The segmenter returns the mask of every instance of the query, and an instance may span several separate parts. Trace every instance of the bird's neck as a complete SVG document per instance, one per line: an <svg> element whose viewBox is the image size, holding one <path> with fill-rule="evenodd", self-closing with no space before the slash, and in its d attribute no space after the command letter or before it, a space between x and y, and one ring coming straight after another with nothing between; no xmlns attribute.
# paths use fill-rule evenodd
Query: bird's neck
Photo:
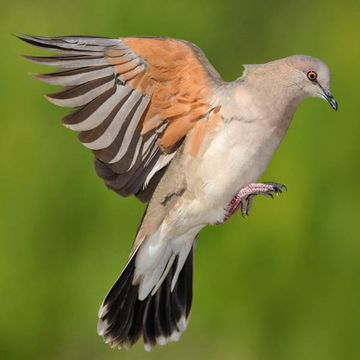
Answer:
<svg viewBox="0 0 360 360"><path fill-rule="evenodd" d="M252 104L265 119L267 121L279 126L288 127L293 116L297 108L305 97L301 89L290 82L286 81L279 81L271 72L269 73L264 72L263 74L257 74L253 77L251 72L249 75L249 79L245 78L241 78L236 81L235 91L235 95L239 100L243 95L251 99Z"/></svg>

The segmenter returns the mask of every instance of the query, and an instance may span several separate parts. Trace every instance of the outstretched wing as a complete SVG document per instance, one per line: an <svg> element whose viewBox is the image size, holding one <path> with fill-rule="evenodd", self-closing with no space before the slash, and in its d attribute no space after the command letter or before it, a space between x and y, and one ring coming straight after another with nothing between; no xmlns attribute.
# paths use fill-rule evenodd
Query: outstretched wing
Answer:
<svg viewBox="0 0 360 360"><path fill-rule="evenodd" d="M94 153L97 174L104 179L106 185L123 196L134 194L144 201L148 201L155 187L185 136L201 119L207 119L212 110L211 100L215 86L221 79L199 48L184 41L165 38L126 38L112 39L108 38L71 36L65 37L38 37L26 35L20 38L30 44L58 52L60 55L45 57L25 56L25 58L38 63L59 67L60 71L48 74L34 75L47 83L64 86L64 90L47 96L49 101L59 106L76 108L73 112L63 118L64 125L72 130L77 131L80 142Z"/></svg>

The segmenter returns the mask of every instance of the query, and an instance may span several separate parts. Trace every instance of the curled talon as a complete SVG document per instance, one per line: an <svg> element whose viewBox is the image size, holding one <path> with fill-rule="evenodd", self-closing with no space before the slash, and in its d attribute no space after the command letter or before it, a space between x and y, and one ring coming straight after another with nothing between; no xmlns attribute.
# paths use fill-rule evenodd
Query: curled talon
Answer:
<svg viewBox="0 0 360 360"><path fill-rule="evenodd" d="M241 200L240 205L240 209L242 217L244 217L245 219L246 215L246 208L243 200Z"/></svg>
<svg viewBox="0 0 360 360"><path fill-rule="evenodd" d="M243 217L247 217L252 206L253 198L257 195L263 195L269 197L274 198L274 194L278 195L282 193L283 190L287 191L287 187L281 184L273 182L266 182L264 183L256 183L250 184L241 189L232 199L228 205L225 216L218 224L222 223L226 221L233 215L238 211L240 211Z"/></svg>

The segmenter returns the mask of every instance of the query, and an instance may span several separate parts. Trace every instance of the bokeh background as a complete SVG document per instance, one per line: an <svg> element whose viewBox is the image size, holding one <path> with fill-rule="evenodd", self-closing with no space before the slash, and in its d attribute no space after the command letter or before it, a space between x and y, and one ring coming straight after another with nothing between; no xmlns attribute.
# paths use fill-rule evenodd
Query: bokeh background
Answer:
<svg viewBox="0 0 360 360"><path fill-rule="evenodd" d="M1 107L0 134L0 359L196 359L293 360L360 359L360 199L359 36L360 13L358 1L287 1L231 0L133 1L66 0L48 1L2 0L0 16L0 103ZM190 40L200 46L225 79L229 81L241 75L243 63L258 63L297 53L309 54L325 60L333 71L333 93L340 105L337 114L324 102L317 99L306 100L300 107L287 136L262 178L287 184L289 191L277 199L257 198L249 218L234 217L224 226L207 228L201 234L195 261L194 300L190 324L180 342L145 354L141 343L130 351L110 350L96 334L97 312L100 302L124 265L144 206L133 198L124 199L107 190L94 174L91 154L77 142L74 134L61 126L60 118L67 112L46 102L42 95L57 90L31 78L28 73L49 70L18 57L19 53L40 53L11 35L20 32L41 35L89 34L106 36L163 35Z"/></svg>

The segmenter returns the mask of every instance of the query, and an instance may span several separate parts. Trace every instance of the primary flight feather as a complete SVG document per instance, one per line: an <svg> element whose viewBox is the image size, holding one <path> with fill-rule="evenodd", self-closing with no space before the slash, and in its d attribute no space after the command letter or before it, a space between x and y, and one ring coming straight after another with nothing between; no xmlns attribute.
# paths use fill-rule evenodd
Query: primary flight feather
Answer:
<svg viewBox="0 0 360 360"><path fill-rule="evenodd" d="M224 82L199 48L186 41L168 38L136 37L112 39L97 37L68 36L62 37L44 37L24 35L20 38L30 44L58 52L56 56L25 56L28 60L60 68L57 72L35 76L47 83L64 86L64 90L47 96L48 100L57 105L76 109L63 119L64 126L78 132L79 141L94 153L96 171L108 187L124 197L133 194L148 205L135 239L128 263L101 305L99 312L98 332L111 347L131 347L142 335L147 351L155 345L177 340L186 327L192 300L192 277L194 244L201 229L208 224L221 224L236 212L248 214L253 199L257 194L271 195L282 191L286 186L272 182L256 183L285 134L297 107L304 98L311 97L325 98L336 111L337 104L330 91L330 73L326 64L313 57L297 55L259 65L245 65L245 73L234 82Z"/></svg>

